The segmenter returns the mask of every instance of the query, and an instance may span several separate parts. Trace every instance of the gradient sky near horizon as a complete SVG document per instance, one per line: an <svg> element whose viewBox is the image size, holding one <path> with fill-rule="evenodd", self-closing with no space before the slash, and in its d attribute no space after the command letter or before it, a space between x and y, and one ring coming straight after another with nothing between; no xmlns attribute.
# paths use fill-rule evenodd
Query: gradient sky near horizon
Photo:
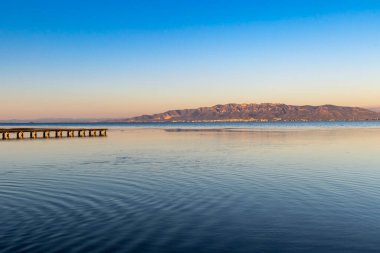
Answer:
<svg viewBox="0 0 380 253"><path fill-rule="evenodd" d="M269 102L301 105L331 104L368 107L380 106L380 0L264 0L204 1L168 0L152 1L140 0L132 1L14 0L10 1L0 0L0 119L59 118L103 118L126 117L160 112L170 109L180 109L228 103L254 103Z"/></svg>

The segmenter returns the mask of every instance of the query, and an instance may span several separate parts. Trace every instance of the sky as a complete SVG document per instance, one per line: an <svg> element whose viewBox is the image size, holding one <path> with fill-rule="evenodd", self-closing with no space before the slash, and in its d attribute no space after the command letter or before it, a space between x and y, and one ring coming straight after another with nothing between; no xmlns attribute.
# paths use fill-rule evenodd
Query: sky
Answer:
<svg viewBox="0 0 380 253"><path fill-rule="evenodd" d="M380 107L380 0L228 0L192 0L81 1L73 0L0 0L0 119L69 118L120 118L161 112L171 109L193 108L229 103L283 103L297 105L311 105L332 104L349 106Z"/></svg>

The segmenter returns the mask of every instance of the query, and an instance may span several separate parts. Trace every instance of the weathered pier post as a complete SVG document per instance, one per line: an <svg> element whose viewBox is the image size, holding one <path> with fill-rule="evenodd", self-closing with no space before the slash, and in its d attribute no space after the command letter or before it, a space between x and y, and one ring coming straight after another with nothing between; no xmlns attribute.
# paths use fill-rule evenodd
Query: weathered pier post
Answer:
<svg viewBox="0 0 380 253"><path fill-rule="evenodd" d="M55 137L58 138L62 138L63 134L62 135L62 130L59 130L55 131Z"/></svg>
<svg viewBox="0 0 380 253"><path fill-rule="evenodd" d="M3 140L7 140L11 137L9 137L9 132L3 132L2 134L2 138Z"/></svg>
<svg viewBox="0 0 380 253"><path fill-rule="evenodd" d="M83 130L78 130L78 137L84 137L85 135L85 131Z"/></svg>
<svg viewBox="0 0 380 253"><path fill-rule="evenodd" d="M24 132L23 131L19 131L15 134L17 135L17 139L23 139L24 137Z"/></svg>
<svg viewBox="0 0 380 253"><path fill-rule="evenodd" d="M32 131L31 133L30 131L30 138L35 139L37 138L37 132L36 131Z"/></svg>
<svg viewBox="0 0 380 253"><path fill-rule="evenodd" d="M50 131L48 130L49 131L44 131L43 134L43 138L50 138Z"/></svg>

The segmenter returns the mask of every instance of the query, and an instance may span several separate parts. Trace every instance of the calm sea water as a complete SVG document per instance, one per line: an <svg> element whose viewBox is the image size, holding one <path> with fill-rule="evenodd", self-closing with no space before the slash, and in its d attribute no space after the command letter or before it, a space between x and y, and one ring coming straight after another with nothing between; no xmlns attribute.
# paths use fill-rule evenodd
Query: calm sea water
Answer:
<svg viewBox="0 0 380 253"><path fill-rule="evenodd" d="M256 124L252 123L214 124L106 124L111 128L108 137L37 140L19 140L0 141L0 252L371 252L380 252L380 122L332 123L278 123ZM189 131L173 131L173 129L185 128Z"/></svg>

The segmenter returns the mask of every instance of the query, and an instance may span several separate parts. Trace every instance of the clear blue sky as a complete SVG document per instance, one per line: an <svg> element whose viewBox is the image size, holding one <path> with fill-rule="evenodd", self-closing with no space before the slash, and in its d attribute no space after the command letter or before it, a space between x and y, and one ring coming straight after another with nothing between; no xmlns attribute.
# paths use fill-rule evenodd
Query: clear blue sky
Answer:
<svg viewBox="0 0 380 253"><path fill-rule="evenodd" d="M78 1L0 0L0 119L54 117L125 117L174 109L204 106L233 102L240 103L281 102L291 104L331 104L361 106L380 106L380 0L313 0L211 1L144 1Z"/></svg>

